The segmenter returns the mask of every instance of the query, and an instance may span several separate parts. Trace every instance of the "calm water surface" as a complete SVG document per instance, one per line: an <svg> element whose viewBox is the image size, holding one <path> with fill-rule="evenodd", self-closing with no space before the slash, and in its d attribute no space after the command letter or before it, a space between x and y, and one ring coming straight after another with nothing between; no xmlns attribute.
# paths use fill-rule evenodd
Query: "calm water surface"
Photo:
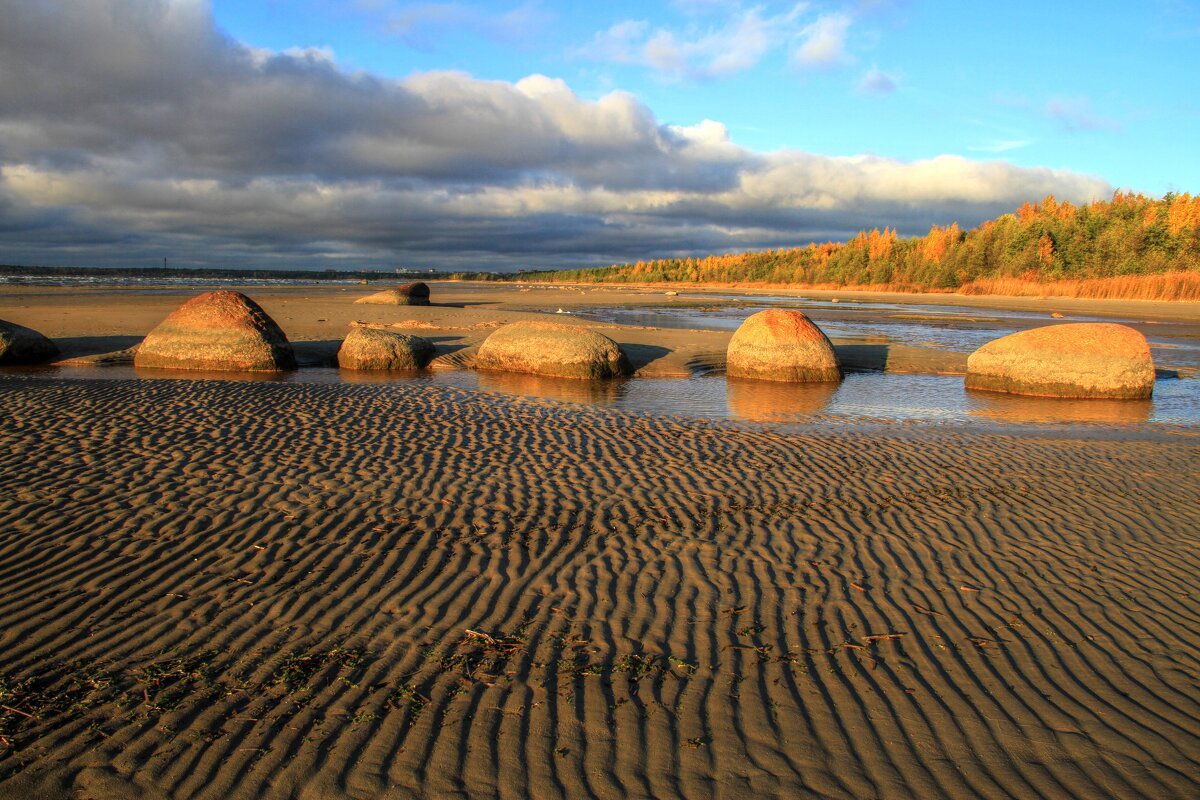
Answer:
<svg viewBox="0 0 1200 800"><path fill-rule="evenodd" d="M1200 379L1159 379L1151 401L1073 400L1030 398L964 390L962 377L951 376L874 373L849 374L839 383L796 385L729 379L718 375L687 378L635 378L605 381L580 381L514 374L470 371L426 371L418 373L359 373L331 368L308 368L281 374L196 373L111 367L99 368L0 369L0 381L5 374L51 378L200 379L441 386L563 403L607 407L645 414L748 421L761 423L886 422L1146 425L1200 427Z"/></svg>

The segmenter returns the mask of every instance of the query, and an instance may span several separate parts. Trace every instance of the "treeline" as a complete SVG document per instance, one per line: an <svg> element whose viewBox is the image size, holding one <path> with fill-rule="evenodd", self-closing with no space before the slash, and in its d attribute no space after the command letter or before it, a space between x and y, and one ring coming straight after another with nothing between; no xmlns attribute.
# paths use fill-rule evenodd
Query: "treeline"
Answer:
<svg viewBox="0 0 1200 800"><path fill-rule="evenodd" d="M1050 196L965 232L955 224L945 227L933 226L925 237L899 238L894 229L863 231L848 242L812 244L805 247L693 258L655 260L591 269L568 270L518 275L517 279L561 282L787 284L815 287L868 287L907 291L977 291L1007 286L1005 293L1025 293L1018 288L1026 284L1071 283L1084 295L1107 282L1130 289L1115 291L1115 296L1138 296L1139 277L1154 276L1152 294L1176 295L1164 299L1200 299L1200 197L1171 193L1160 199L1117 191L1110 200L1076 206ZM1114 296L1111 286L1090 296Z"/></svg>

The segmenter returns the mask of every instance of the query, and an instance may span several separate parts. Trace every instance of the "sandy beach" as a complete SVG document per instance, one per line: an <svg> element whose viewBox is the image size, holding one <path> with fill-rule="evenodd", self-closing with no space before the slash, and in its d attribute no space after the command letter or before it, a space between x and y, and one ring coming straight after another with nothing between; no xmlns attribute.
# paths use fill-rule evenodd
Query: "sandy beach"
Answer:
<svg viewBox="0 0 1200 800"><path fill-rule="evenodd" d="M1200 442L1194 429L1071 427L1017 429L829 424L796 429L658 416L412 384L59 377L9 371L0 382L0 797L91 798L658 798L1196 797L1200 792ZM447 369L500 322L606 303L662 303L661 292L561 289L492 291L447 285L432 308L354 306L361 287L248 290L282 326L309 364L328 357L351 321L425 329ZM55 337L69 359L130 348L188 292L7 288L0 315ZM718 362L728 333L608 327L644 376L681 375ZM885 367L939 370L946 354L917 348Z"/></svg>

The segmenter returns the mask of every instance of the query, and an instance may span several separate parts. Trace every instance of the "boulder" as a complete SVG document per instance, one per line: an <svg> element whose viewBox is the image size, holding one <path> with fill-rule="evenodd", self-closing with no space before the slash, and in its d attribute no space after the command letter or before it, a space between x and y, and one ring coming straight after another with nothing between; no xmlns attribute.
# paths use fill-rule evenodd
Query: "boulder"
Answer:
<svg viewBox="0 0 1200 800"><path fill-rule="evenodd" d="M429 340L421 337L384 330L357 326L351 328L337 352L338 366L343 369L354 370L416 370L424 368L435 355L435 348Z"/></svg>
<svg viewBox="0 0 1200 800"><path fill-rule="evenodd" d="M252 299L238 292L223 290L203 294L184 303L148 334L138 348L134 360L135 367L174 369L224 371L277 371L296 367L292 348L282 330Z"/></svg>
<svg viewBox="0 0 1200 800"><path fill-rule="evenodd" d="M626 357L615 342L603 335L583 327L545 322L519 322L506 325L493 332L481 345L474 361L475 368L579 379L598 379L618 377L629 374L630 368Z"/></svg>
<svg viewBox="0 0 1200 800"><path fill-rule="evenodd" d="M727 353L727 373L730 377L792 382L829 382L841 380L841 373L832 344L822 331L805 315L799 311L784 309L769 309L752 315L743 322L729 342Z"/></svg>
<svg viewBox="0 0 1200 800"><path fill-rule="evenodd" d="M25 365L42 363L59 356L59 349L52 341L37 331L11 322L0 320L0 365Z"/></svg>
<svg viewBox="0 0 1200 800"><path fill-rule="evenodd" d="M1073 323L1042 327L1015 333L992 341L975 351L967 361L966 388L1045 397L1143 399L1151 397L1156 373L1145 336L1128 326L1112 323Z"/></svg>
<svg viewBox="0 0 1200 800"><path fill-rule="evenodd" d="M422 282L416 282L395 287L358 299L354 303L363 304L406 305L430 305L430 291L428 285Z"/></svg>

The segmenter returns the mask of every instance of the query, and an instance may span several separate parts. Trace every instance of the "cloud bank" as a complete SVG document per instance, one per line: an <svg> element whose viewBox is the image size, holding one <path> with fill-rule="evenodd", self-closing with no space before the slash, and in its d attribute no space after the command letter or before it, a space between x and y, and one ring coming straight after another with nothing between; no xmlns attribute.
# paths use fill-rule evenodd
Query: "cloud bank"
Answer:
<svg viewBox="0 0 1200 800"><path fill-rule="evenodd" d="M482 80L460 73L427 73L396 80L342 69L323 49L265 53L232 40L216 29L207 3L197 0L0 0L0 245L0 262L146 266L166 256L179 265L311 267L418 267L499 269L608 263L641 258L796 245L813 240L842 239L863 227L895 225L904 233L920 233L933 222L970 224L1049 193L1079 202L1110 193L1108 184L1089 176L946 155L913 164L868 156L832 157L791 150L760 154L736 145L719 121L680 126L665 124L633 96L617 91L593 101L579 97L562 81L534 74L515 83Z"/></svg>

